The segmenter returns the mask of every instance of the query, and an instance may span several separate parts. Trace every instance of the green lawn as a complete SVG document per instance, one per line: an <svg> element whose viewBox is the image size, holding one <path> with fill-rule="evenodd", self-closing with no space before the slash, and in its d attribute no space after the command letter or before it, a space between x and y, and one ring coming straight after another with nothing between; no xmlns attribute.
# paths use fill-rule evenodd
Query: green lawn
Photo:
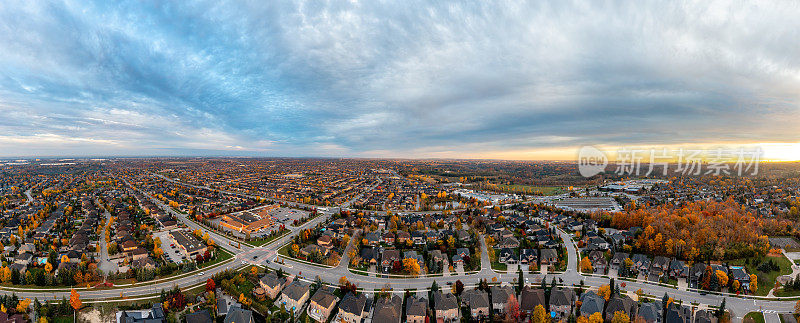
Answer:
<svg viewBox="0 0 800 323"><path fill-rule="evenodd" d="M288 244L283 247L279 249L278 254L284 256L288 258L294 258L290 256L289 251L291 247L292 244Z"/></svg>
<svg viewBox="0 0 800 323"><path fill-rule="evenodd" d="M493 261L491 264L492 269L502 271L506 271L507 269L507 265L503 263L500 263L496 261Z"/></svg>
<svg viewBox="0 0 800 323"><path fill-rule="evenodd" d="M263 246L270 243L275 240L282 237L283 236L289 232L289 230L285 230L284 232L274 236L266 238L248 241L246 242L255 246Z"/></svg>
<svg viewBox="0 0 800 323"><path fill-rule="evenodd" d="M758 288L755 294L760 296L764 296L768 294L769 290L773 288L777 277L783 275L791 274L791 267L792 263L785 256L773 257L768 256L760 259L763 262L768 260L772 260L779 266L780 270L767 273L761 272L756 269L757 265L752 264L754 258L750 258L750 264L745 265L745 258L729 261L729 265L744 265L749 274L756 274L758 278Z"/></svg>
<svg viewBox="0 0 800 323"><path fill-rule="evenodd" d="M777 290L774 293L775 296L780 297L791 297L800 296L800 290L798 290L784 291L782 288Z"/></svg>
<svg viewBox="0 0 800 323"><path fill-rule="evenodd" d="M763 314L764 313L758 312L750 312L743 318L748 319L748 318L752 319L755 323L764 323L765 321Z"/></svg>
<svg viewBox="0 0 800 323"><path fill-rule="evenodd" d="M73 321L73 316L69 315L71 316L63 316L55 317L53 320L54 323L72 323Z"/></svg>
<svg viewBox="0 0 800 323"><path fill-rule="evenodd" d="M220 248L217 248L216 253L216 257L214 260L200 264L197 268L203 268L207 267L212 266L233 257L233 255L224 249Z"/></svg>

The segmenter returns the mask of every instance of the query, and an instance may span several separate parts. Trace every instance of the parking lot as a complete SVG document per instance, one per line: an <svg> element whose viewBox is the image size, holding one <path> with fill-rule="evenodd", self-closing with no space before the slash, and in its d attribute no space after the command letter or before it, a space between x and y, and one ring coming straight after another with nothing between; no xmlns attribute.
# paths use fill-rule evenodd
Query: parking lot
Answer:
<svg viewBox="0 0 800 323"><path fill-rule="evenodd" d="M280 208L271 212L271 213L276 223L285 225L286 226L292 226L294 220L298 220L309 215L309 212L306 211L287 208Z"/></svg>
<svg viewBox="0 0 800 323"><path fill-rule="evenodd" d="M161 242L161 248L164 252L164 258L168 261L176 263L180 263L188 259L181 252L179 248L166 230L161 232L157 232L153 235L159 238Z"/></svg>

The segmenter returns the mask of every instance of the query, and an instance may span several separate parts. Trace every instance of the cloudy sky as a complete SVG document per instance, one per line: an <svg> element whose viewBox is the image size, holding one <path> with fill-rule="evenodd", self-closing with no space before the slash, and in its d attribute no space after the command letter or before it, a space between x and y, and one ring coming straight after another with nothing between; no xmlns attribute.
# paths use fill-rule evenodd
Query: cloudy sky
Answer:
<svg viewBox="0 0 800 323"><path fill-rule="evenodd" d="M800 4L796 1L697 1L575 1L488 2L274 1L130 1L9 1L0 4L0 156L201 155L418 157L546 159L567 156L583 145L623 146L767 143L782 145L800 142Z"/></svg>

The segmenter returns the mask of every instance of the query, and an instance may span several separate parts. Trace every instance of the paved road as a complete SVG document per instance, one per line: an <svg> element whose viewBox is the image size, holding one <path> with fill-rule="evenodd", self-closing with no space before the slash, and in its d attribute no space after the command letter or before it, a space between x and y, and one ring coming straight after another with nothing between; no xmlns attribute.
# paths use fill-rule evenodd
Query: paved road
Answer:
<svg viewBox="0 0 800 323"><path fill-rule="evenodd" d="M33 188L31 188L33 187L29 188L25 191L26 199L26 203L22 205L23 207L26 206L30 205L33 201L33 198L31 193Z"/></svg>
<svg viewBox="0 0 800 323"><path fill-rule="evenodd" d="M100 260L98 267L106 276L110 273L116 273L118 270L118 265L110 261L109 256L105 232L103 231L100 235L101 239L100 244L101 255ZM107 209L103 208L103 223L104 231L109 224L109 220L111 216ZM99 201L97 205L101 205Z"/></svg>

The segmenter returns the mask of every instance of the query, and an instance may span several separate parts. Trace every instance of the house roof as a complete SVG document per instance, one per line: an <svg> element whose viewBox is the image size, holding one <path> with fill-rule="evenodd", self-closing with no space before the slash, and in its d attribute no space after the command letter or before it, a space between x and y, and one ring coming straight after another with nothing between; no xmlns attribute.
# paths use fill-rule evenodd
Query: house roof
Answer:
<svg viewBox="0 0 800 323"><path fill-rule="evenodd" d="M366 302L366 297L362 294L355 296L352 292L348 292L340 303L339 306L339 310L343 312L352 314L357 315L361 315L364 309Z"/></svg>
<svg viewBox="0 0 800 323"><path fill-rule="evenodd" d="M657 302L643 303L640 308L639 307L638 315L644 318L646 322L651 323L655 322L661 318L661 312L662 306L660 301L655 301Z"/></svg>
<svg viewBox="0 0 800 323"><path fill-rule="evenodd" d="M427 313L427 300L424 298L420 298L412 297L407 300L406 311L406 316L425 316Z"/></svg>
<svg viewBox="0 0 800 323"><path fill-rule="evenodd" d="M545 294L544 290L540 289L533 289L527 286L521 291L520 298L520 310L527 311L533 311L537 305L546 306L545 299Z"/></svg>
<svg viewBox="0 0 800 323"><path fill-rule="evenodd" d="M373 319L374 322L387 323L400 322L402 306L402 301L398 295L392 295L389 297L380 297L375 301Z"/></svg>
<svg viewBox="0 0 800 323"><path fill-rule="evenodd" d="M592 291L590 291L581 295L581 303L580 312L583 314L590 315L594 313L602 313L604 308L605 300L601 297Z"/></svg>
<svg viewBox="0 0 800 323"><path fill-rule="evenodd" d="M574 291L571 289L559 288L552 289L550 296L550 305L561 306L566 305L570 305L574 302L575 295Z"/></svg>
<svg viewBox="0 0 800 323"><path fill-rule="evenodd" d="M435 310L440 310L444 311L456 308L458 308L457 298L451 293L444 293L438 290L434 295L434 304Z"/></svg>
<svg viewBox="0 0 800 323"><path fill-rule="evenodd" d="M334 295L326 288L321 288L311 297L311 301L316 303L325 308L330 308L340 299Z"/></svg>
<svg viewBox="0 0 800 323"><path fill-rule="evenodd" d="M498 304L505 303L508 301L509 296L514 294L514 290L509 286L491 286L492 303Z"/></svg>
<svg viewBox="0 0 800 323"><path fill-rule="evenodd" d="M248 323L252 321L252 311L243 309L238 307L233 307L228 313L225 318L224 323Z"/></svg>
<svg viewBox="0 0 800 323"><path fill-rule="evenodd" d="M275 272L271 272L265 275L266 276L261 277L260 282L267 286L271 288L275 288L282 285L287 281L283 278L279 278L277 274Z"/></svg>
<svg viewBox="0 0 800 323"><path fill-rule="evenodd" d="M488 307L489 305L489 301L488 294L483 291L475 289L471 289L473 290L468 290L463 292L461 296L463 302L471 308L475 308Z"/></svg>
<svg viewBox="0 0 800 323"><path fill-rule="evenodd" d="M214 322L210 315L208 310L206 309L191 313L186 315L186 323L212 323Z"/></svg>
<svg viewBox="0 0 800 323"><path fill-rule="evenodd" d="M287 297L295 301L299 301L305 294L309 292L309 284L304 283L299 281L300 280L295 280L290 284L283 290L283 294Z"/></svg>

